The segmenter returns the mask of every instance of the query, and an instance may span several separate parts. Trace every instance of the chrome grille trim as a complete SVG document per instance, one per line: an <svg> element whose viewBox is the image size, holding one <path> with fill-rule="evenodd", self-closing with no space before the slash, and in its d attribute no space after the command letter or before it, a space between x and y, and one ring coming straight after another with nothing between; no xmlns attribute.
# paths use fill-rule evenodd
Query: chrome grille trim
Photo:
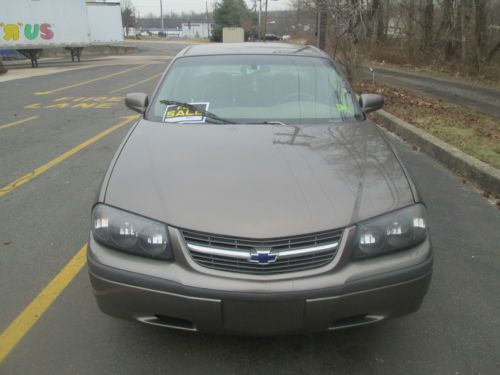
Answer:
<svg viewBox="0 0 500 375"><path fill-rule="evenodd" d="M246 252L227 250L215 248L196 245L188 243L187 246L190 250L205 254L212 255L218 255L228 257L244 259L250 259L250 252Z"/></svg>
<svg viewBox="0 0 500 375"><path fill-rule="evenodd" d="M202 246L188 243L187 246L190 250L201 253L211 255L218 255L223 256L243 259L250 260L251 256L251 251L240 251L220 249L220 248ZM278 258L286 256L287 257L295 257L314 253L318 253L326 251L337 248L339 246L339 242L334 242L334 243L326 245L312 247L306 248L301 248L293 250L283 251L271 252L271 254L276 255Z"/></svg>
<svg viewBox="0 0 500 375"><path fill-rule="evenodd" d="M334 258L340 245L343 231L337 230L293 237L264 240L257 240L208 234L186 230L181 230L187 248L194 262L203 267L223 271L259 275L270 275L301 271L322 267L331 262ZM274 260L255 261L255 257L259 258L258 254L263 251Z"/></svg>
<svg viewBox="0 0 500 375"><path fill-rule="evenodd" d="M284 256L293 257L315 253L318 253L330 250L335 249L339 246L340 241L335 242L330 244L312 247L285 251L277 252L278 256Z"/></svg>

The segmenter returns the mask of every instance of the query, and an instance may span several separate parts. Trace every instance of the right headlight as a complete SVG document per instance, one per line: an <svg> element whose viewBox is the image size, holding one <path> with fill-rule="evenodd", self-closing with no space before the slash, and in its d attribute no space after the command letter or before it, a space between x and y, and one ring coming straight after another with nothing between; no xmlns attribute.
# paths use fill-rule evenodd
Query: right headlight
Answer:
<svg viewBox="0 0 500 375"><path fill-rule="evenodd" d="M118 250L146 257L169 260L173 258L167 227L165 224L103 204L97 204L94 208L92 214L92 233L95 240L100 243L108 247Z"/></svg>
<svg viewBox="0 0 500 375"><path fill-rule="evenodd" d="M416 204L364 222L357 224L355 236L351 243L354 259L361 259L380 255L410 247L424 241L427 236L426 217L426 210L424 206L420 204Z"/></svg>

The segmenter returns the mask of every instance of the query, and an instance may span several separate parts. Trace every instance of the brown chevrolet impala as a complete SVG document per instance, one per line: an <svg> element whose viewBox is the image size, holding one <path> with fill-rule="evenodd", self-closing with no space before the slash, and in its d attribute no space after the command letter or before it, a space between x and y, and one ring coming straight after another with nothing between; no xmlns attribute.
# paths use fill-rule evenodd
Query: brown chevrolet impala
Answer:
<svg viewBox="0 0 500 375"><path fill-rule="evenodd" d="M417 311L429 287L432 269L431 245L427 228L426 209L407 172L380 130L365 115L382 107L383 97L367 93L357 99L332 59L314 47L283 44L239 44L209 44L185 48L170 64L151 99L140 93L127 94L126 106L143 114L119 148L109 168L93 208L88 257L89 274L98 305L105 314L159 326L203 332L261 335L323 331L369 324Z"/></svg>

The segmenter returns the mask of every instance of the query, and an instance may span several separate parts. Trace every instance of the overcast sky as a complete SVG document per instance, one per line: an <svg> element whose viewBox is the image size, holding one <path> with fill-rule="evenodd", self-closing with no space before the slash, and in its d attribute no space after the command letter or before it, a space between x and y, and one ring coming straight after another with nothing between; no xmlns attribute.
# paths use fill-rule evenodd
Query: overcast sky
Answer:
<svg viewBox="0 0 500 375"><path fill-rule="evenodd" d="M162 0L164 13L168 13L172 12L179 13L183 12L190 13L191 11L200 12L204 12L206 8L206 0ZM131 1L138 12L139 11L141 16L151 13L158 15L160 14L160 0L131 0ZM289 9L289 0L276 0L278 1L269 0L268 4L268 9L270 10ZM208 0L209 11L213 10L215 2L214 0ZM246 1L249 7L253 7L253 1L247 0ZM262 0L263 10L264 8L265 0Z"/></svg>

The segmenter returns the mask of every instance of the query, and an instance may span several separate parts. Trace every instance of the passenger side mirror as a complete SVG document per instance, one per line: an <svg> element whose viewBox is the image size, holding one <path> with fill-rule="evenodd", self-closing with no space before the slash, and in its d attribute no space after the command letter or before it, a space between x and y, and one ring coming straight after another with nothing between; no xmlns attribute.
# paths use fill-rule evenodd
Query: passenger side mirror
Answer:
<svg viewBox="0 0 500 375"><path fill-rule="evenodd" d="M359 99L359 102L362 109L365 113L368 113L376 111L382 108L384 104L384 100L383 96L376 94L362 94Z"/></svg>
<svg viewBox="0 0 500 375"><path fill-rule="evenodd" d="M125 100L125 105L129 108L139 113L143 114L146 110L147 107L149 103L148 95L144 93L130 93L126 95Z"/></svg>

